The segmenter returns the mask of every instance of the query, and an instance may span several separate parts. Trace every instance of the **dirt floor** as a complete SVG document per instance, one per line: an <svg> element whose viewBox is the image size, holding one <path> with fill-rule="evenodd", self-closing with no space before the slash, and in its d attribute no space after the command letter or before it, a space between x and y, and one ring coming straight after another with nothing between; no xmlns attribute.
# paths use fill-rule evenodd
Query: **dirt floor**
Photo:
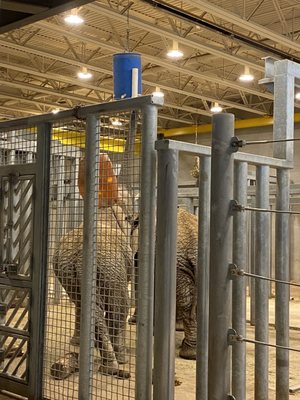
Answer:
<svg viewBox="0 0 300 400"><path fill-rule="evenodd" d="M47 330L44 386L45 390L44 394L46 398L53 400L69 400L78 398L78 373L74 373L64 380L55 380L50 375L51 366L65 354L71 351L77 351L76 347L70 346L69 341L74 327L73 307L66 301L64 305L49 307L48 324L53 327ZM135 376L134 369L135 360L134 356L135 350L135 326L128 326L127 339L127 344L129 356L129 364L123 367L131 372L131 379L123 380L97 373L98 363L96 362L96 371L93 378L93 392L96 399L107 400L134 399ZM176 332L176 377L181 385L175 387L175 400L190 400L195 398L195 384L196 362L180 359L178 354L183 335L183 332ZM299 328L298 330L290 329L290 346L300 349L300 292L298 289L298 295L292 291L290 306L290 326ZM247 400L254 400L254 344L247 344ZM300 385L300 354L296 352L290 352L290 388ZM269 400L275 400L275 349L269 348L270 357L269 374ZM270 323L274 323L274 316L275 300L270 298ZM254 338L254 328L247 323L247 337ZM275 329L270 326L270 343L275 343ZM300 391L294 394L290 394L290 399L300 400ZM0 394L0 400L7 400L6 396ZM250 303L248 298L248 320L250 316L249 309Z"/></svg>

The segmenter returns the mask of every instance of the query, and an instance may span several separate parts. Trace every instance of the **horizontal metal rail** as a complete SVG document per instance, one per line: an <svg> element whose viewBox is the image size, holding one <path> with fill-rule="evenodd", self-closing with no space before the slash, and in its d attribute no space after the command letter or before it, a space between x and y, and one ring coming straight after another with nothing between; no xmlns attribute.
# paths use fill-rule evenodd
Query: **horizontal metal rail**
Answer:
<svg viewBox="0 0 300 400"><path fill-rule="evenodd" d="M211 156L211 148L208 146L201 145L172 140L167 139L163 139L156 142L156 150L164 150L171 149L185 152L197 155ZM252 165L267 165L271 168L282 168L293 169L293 163L285 160L248 153L239 152L234 154L234 161L243 161L247 162Z"/></svg>
<svg viewBox="0 0 300 400"><path fill-rule="evenodd" d="M72 118L85 119L88 114L92 114L129 111L137 109L138 110L148 105L152 105L163 106L163 98L152 95L148 95L130 99L126 99L82 107L78 107L68 110L62 111L56 114L51 113L6 121L0 123L0 130L21 127L31 127L44 122L53 122L60 121L64 119Z"/></svg>

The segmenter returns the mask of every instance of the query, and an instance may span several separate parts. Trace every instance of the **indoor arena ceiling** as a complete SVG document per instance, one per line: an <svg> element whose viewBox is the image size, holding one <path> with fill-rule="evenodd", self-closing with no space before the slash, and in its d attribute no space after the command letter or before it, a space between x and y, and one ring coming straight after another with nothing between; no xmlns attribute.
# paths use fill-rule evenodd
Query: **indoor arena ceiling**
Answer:
<svg viewBox="0 0 300 400"><path fill-rule="evenodd" d="M276 59L289 58L300 62L300 0L184 0L180 1L168 0L124 0L99 0L82 6L79 11L85 22L79 26L68 26L64 20L64 13L0 34L0 119L40 114L58 109L63 110L79 105L85 105L111 100L113 91L112 70L112 53L130 51L142 53L143 69L143 94L150 94L158 86L165 95L165 106L160 112L159 126L172 127L207 123L211 115L210 106L217 101L225 111L234 113L237 118L251 118L272 115L273 95L257 82L264 76L264 57L270 56ZM173 61L165 55L175 39L184 54L180 60ZM94 75L88 81L79 79L76 74L85 66ZM255 79L251 82L240 82L239 77L248 66ZM72 1L73 6L84 2ZM15 3L2 0L0 5L7 3ZM39 3L32 0L26 3Z"/></svg>

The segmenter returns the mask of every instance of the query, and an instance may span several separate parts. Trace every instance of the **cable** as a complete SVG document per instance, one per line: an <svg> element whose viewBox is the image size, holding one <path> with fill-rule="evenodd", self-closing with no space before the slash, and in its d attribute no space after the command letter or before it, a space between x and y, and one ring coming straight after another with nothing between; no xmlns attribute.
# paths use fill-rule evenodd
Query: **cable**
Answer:
<svg viewBox="0 0 300 400"><path fill-rule="evenodd" d="M239 267L233 266L232 267L230 271L233 276L247 276L255 279L259 279L277 283L285 284L291 286L300 287L300 284L292 283L288 281L280 280L263 276L247 272L242 269L237 268Z"/></svg>
<svg viewBox="0 0 300 400"><path fill-rule="evenodd" d="M284 139L270 140L252 141L244 141L243 145L244 144L246 145L261 144L278 143L286 142L290 142L299 141L300 139L300 138L294 138L292 139Z"/></svg>

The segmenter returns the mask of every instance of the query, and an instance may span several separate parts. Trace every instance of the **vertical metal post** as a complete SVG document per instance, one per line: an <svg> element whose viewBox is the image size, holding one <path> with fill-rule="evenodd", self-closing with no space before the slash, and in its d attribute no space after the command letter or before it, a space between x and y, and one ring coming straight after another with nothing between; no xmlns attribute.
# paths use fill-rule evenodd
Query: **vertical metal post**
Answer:
<svg viewBox="0 0 300 400"><path fill-rule="evenodd" d="M157 233L155 283L155 306L154 351L154 359L153 400L159 400L163 399L174 400L175 363L175 332L176 310L176 267L177 253L176 249L177 231L177 198L178 184L177 180L178 170L178 151L174 150L159 150L158 155L158 181L157 204Z"/></svg>
<svg viewBox="0 0 300 400"><path fill-rule="evenodd" d="M151 399L152 393L152 381L153 325L154 277L155 241L155 221L156 199L156 157L155 142L157 135L157 107L153 105L147 105L142 110L142 155L141 178L140 218L139 241L139 266L138 289L138 308L136 366L136 400L147 400Z"/></svg>
<svg viewBox="0 0 300 400"><path fill-rule="evenodd" d="M268 276L270 259L270 213L256 212L256 274L264 276ZM256 279L255 284L255 339L259 341L268 342L269 294L269 282L260 279ZM264 400L268 399L268 359L269 351L267 346L255 344L255 400ZM258 166L257 170L256 207L265 209L269 208L269 166Z"/></svg>
<svg viewBox="0 0 300 400"><path fill-rule="evenodd" d="M34 224L34 239L33 254L32 277L31 306L30 320L31 336L29 354L29 400L37 400L43 398L42 389L44 342L44 337L46 310L45 304L46 300L46 290L48 251L48 228L49 206L50 170L50 154L51 132L51 124L47 123L42 123L38 125L37 134L36 184Z"/></svg>
<svg viewBox="0 0 300 400"><path fill-rule="evenodd" d="M245 343L234 344L232 351L232 391L236 399L246 399L246 347ZM246 285L245 278L238 277L233 280L232 305L232 326L238 333L244 337L246 333ZM239 212L234 214L233 229L233 263L239 267L245 269L247 262L247 214ZM247 182L248 166L246 162L237 162L235 165L235 186L234 197L237 202L241 204L247 204Z"/></svg>
<svg viewBox="0 0 300 400"><path fill-rule="evenodd" d="M198 233L198 254L197 277L197 351L196 374L196 400L207 400L208 388L208 335L209 307L209 252L210 244L209 240L210 232L210 183L211 161L210 157L201 157L200 162L199 193Z"/></svg>
<svg viewBox="0 0 300 400"><path fill-rule="evenodd" d="M275 279L288 281L290 280L289 271L289 238L290 218L289 214L276 214L275 253ZM290 289L288 285L276 283L275 313L276 333L276 344L289 347L289 301ZM277 348L276 351L276 400L289 400L289 351ZM277 186L276 209L280 210L289 211L289 170L280 170L277 170Z"/></svg>
<svg viewBox="0 0 300 400"><path fill-rule="evenodd" d="M255 213L251 213L251 217L250 215L251 221L251 267L250 272L254 274L256 273L256 217ZM250 280L250 322L253 327L255 324L255 282L252 278L252 280ZM251 202L251 206L255 207L256 204L255 199Z"/></svg>
<svg viewBox="0 0 300 400"><path fill-rule="evenodd" d="M294 135L294 76L289 74L289 65L291 62L287 60L282 60L275 62L274 91L274 120L273 137L275 140L282 139L293 139ZM289 161L293 161L294 147L294 143L290 141L291 142L284 142L274 143L274 157L285 159Z"/></svg>
<svg viewBox="0 0 300 400"><path fill-rule="evenodd" d="M95 336L95 315L96 277L97 273L96 256L97 238L96 234L97 226L97 217L98 197L97 193L98 181L99 149L100 151L99 140L100 136L97 131L97 117L95 114L87 115L86 126L86 144L85 149L86 153L85 162L85 189L84 212L83 239L83 265L81 285L81 307L80 342L79 387L79 400L88 400L92 398L93 353Z"/></svg>
<svg viewBox="0 0 300 400"><path fill-rule="evenodd" d="M29 223L24 230L24 234L20 238L20 251L19 253L20 263L22 266L22 270L20 273L28 275L30 274L30 260L28 257L25 263L23 256L27 254L30 250L31 244L29 240L26 244L23 241L23 239L28 237L29 234L33 232L33 227ZM28 219L33 211L28 207L24 209L23 202L27 205L30 201L33 195L33 186L32 189L27 192L25 196L21 205L20 218L21 216L21 226L25 226ZM33 153L29 151L26 155L26 163L33 163ZM24 191L24 183L20 182L22 186L22 198Z"/></svg>
<svg viewBox="0 0 300 400"><path fill-rule="evenodd" d="M233 157L231 145L231 139L234 135L234 114L217 114L212 117L212 161L211 172L212 176L211 183L211 222L210 245L210 275L209 298L209 345L208 368L208 400L226 400L229 393L230 387L230 379L228 333L231 319L231 283L229 277L229 266L232 261L232 222L231 201L233 197Z"/></svg>
<svg viewBox="0 0 300 400"><path fill-rule="evenodd" d="M273 131L274 139L293 139L294 135L294 87L295 79L289 72L290 61L283 60L275 62L274 93L274 126ZM289 281L289 246L290 242L289 219L289 215L285 214L276 214L275 237L276 246L275 253L275 277L276 279ZM285 346L289 346L289 287L276 282L275 316L276 330L276 344ZM276 349L276 400L287 400L289 397L289 352L281 349ZM276 207L279 210L289 211L289 192L290 186L288 170L277 170L277 188ZM274 157L293 161L294 148L294 144L293 141L274 144Z"/></svg>

